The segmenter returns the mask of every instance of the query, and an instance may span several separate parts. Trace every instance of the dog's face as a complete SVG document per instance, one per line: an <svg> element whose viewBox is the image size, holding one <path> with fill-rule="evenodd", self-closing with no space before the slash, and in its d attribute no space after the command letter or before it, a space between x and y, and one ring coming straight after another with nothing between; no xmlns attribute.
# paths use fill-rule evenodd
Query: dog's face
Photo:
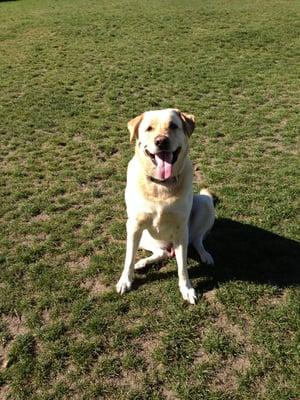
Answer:
<svg viewBox="0 0 300 400"><path fill-rule="evenodd" d="M128 125L131 141L135 138L137 139L136 148L136 154L138 155L144 171L147 175L163 181L175 176L179 175L183 167L184 161L188 151L188 139L195 127L195 121L194 116L183 113L175 109L164 109L166 110L149 111L129 121Z"/></svg>

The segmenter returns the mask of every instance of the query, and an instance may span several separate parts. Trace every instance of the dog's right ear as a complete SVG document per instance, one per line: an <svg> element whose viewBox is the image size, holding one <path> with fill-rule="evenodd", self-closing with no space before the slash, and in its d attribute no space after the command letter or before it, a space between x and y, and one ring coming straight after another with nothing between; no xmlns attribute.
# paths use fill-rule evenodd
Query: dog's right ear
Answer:
<svg viewBox="0 0 300 400"><path fill-rule="evenodd" d="M143 114L142 114L138 116L129 121L127 126L130 133L130 142L133 142L134 138L138 138L138 129L141 122L143 118Z"/></svg>

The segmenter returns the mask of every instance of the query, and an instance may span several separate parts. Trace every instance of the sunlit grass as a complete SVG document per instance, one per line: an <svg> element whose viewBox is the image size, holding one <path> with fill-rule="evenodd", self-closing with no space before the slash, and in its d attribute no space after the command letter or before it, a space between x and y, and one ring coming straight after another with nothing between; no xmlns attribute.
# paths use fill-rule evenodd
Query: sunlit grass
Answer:
<svg viewBox="0 0 300 400"><path fill-rule="evenodd" d="M253 399L289 400L299 398L297 379L299 372L299 244L299 227L296 220L299 193L298 126L299 83L297 73L297 43L299 35L299 4L295 1L146 1L27 1L0 1L0 49L1 93L0 116L1 211L0 354L0 398L17 399ZM198 305L191 306L183 302L177 287L176 264L172 261L137 276L135 290L120 298L113 288L121 272L125 249L125 209L123 197L127 164L134 151L128 140L127 121L146 109L176 107L196 115L197 127L191 139L191 156L196 167L194 190L207 187L219 197L217 224L206 244L216 260L215 268L208 268L191 259L189 263L192 281L199 294Z"/></svg>

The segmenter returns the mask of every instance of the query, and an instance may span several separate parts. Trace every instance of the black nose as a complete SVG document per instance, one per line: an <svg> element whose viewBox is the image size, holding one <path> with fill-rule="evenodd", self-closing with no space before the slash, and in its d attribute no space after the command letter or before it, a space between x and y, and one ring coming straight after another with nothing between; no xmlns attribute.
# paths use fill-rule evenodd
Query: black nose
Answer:
<svg viewBox="0 0 300 400"><path fill-rule="evenodd" d="M163 135L160 135L156 137L154 143L155 141L155 145L161 149L167 150L169 148L170 142L169 138L168 137Z"/></svg>

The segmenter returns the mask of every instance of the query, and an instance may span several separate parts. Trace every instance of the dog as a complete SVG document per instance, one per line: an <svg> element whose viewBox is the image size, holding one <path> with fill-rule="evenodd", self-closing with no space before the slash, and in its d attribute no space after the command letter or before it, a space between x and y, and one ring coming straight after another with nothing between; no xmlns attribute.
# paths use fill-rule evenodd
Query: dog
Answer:
<svg viewBox="0 0 300 400"><path fill-rule="evenodd" d="M215 218L215 212L212 195L205 189L201 190L199 194L193 195L192 187L193 167L188 155L189 145L189 139L195 127L195 119L193 115L187 114L176 109L166 109L146 112L134 118L128 122L131 143L136 139L135 154L128 165L125 197L128 219L126 224L127 236L126 254L124 268L116 287L118 293L123 294L131 288L134 277L133 271L175 255L178 269L179 287L183 299L194 305L197 297L188 275L187 266L187 255L188 245L192 244L198 253L202 262L210 265L214 263L212 256L204 249L203 240L212 228ZM152 252L150 256L139 261L135 265L135 257L139 247Z"/></svg>

